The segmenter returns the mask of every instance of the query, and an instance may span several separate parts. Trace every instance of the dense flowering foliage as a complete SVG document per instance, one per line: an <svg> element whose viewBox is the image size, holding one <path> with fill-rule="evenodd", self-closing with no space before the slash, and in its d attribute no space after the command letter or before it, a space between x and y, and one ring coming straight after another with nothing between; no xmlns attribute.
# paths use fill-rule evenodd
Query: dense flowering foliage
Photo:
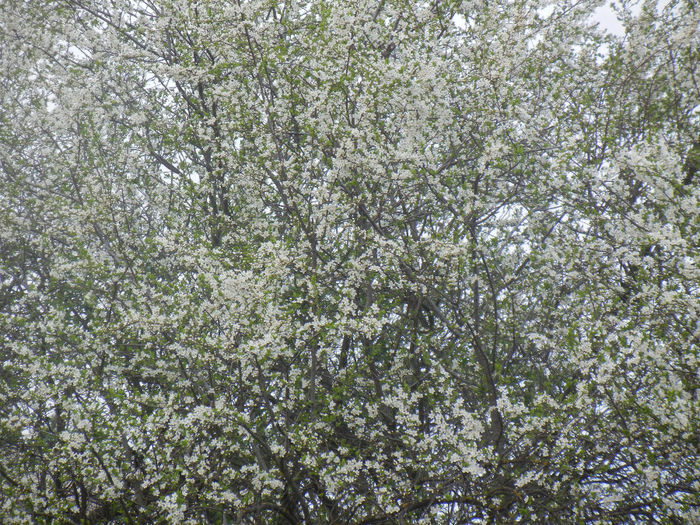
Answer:
<svg viewBox="0 0 700 525"><path fill-rule="evenodd" d="M5 523L370 523L642 522L700 522L698 416L700 125L700 8L691 0L620 6L624 36L605 34L590 21L599 2L519 0L1 0L0 5L0 450L0 522Z"/></svg>

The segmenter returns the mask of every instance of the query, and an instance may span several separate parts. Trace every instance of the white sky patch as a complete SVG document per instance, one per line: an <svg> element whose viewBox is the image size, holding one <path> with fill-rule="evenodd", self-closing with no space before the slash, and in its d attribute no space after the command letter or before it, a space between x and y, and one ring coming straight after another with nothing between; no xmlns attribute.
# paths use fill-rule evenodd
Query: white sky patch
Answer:
<svg viewBox="0 0 700 525"><path fill-rule="evenodd" d="M614 35L621 36L624 32L624 28L611 7L610 2L605 5L598 7L595 11L591 19L599 24L602 29ZM462 14L458 13L453 16L452 21L454 25L463 30L468 26L465 18ZM538 15L543 19L547 19L554 11L554 6L550 5L537 11Z"/></svg>
<svg viewBox="0 0 700 525"><path fill-rule="evenodd" d="M614 35L620 36L624 34L624 28L623 26L612 9L610 3L599 7L595 11L592 17L592 21L597 22L603 30Z"/></svg>
<svg viewBox="0 0 700 525"><path fill-rule="evenodd" d="M592 16L591 20L598 23L602 29L615 36L622 36L624 33L624 27L620 21L612 8L613 2L607 2L606 4L597 8ZM656 5L657 14L660 14L670 2L670 0L659 0ZM642 2L639 2L632 6L632 15L638 16L642 8Z"/></svg>
<svg viewBox="0 0 700 525"><path fill-rule="evenodd" d="M607 2L606 4L598 7L594 12L591 18L591 21L598 23L601 29L615 36L622 36L624 33L624 27L612 8L613 2ZM460 29L464 30L467 26L467 22L463 14L457 13L452 18L453 24ZM548 18L554 11L554 6L550 5L538 10L539 16L543 19ZM657 11L660 12L668 5L670 0L663 0L657 3ZM638 14L642 6L638 4L632 8L634 15Z"/></svg>

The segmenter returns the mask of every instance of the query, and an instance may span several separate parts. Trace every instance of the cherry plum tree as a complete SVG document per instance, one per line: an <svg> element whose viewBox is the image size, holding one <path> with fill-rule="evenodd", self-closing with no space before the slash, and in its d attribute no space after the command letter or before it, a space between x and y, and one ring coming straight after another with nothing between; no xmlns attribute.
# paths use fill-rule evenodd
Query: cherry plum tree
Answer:
<svg viewBox="0 0 700 525"><path fill-rule="evenodd" d="M698 455L699 234L697 161L700 12L694 1L622 3L623 36L606 34L591 21L599 1L359 0L3 0L0 4L0 326L0 512L3 523L328 523L692 522L700 518Z"/></svg>

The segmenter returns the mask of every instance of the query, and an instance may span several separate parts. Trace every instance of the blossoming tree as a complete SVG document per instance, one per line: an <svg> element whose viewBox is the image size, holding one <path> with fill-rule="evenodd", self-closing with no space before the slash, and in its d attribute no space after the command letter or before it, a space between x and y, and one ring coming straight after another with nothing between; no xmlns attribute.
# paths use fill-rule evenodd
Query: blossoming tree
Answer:
<svg viewBox="0 0 700 525"><path fill-rule="evenodd" d="M698 201L699 7L689 0L621 6L624 36L605 35L591 23L594 1L328 0L5 0L0 3L0 394L0 522L9 523L318 523L689 522L700 519L698 452L699 230Z"/></svg>

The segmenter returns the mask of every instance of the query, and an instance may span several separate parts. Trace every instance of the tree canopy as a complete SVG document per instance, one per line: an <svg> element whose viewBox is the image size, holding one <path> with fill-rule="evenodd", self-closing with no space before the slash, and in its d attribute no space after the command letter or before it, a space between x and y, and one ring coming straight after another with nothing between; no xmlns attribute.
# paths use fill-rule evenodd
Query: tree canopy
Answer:
<svg viewBox="0 0 700 525"><path fill-rule="evenodd" d="M499 523L688 523L700 520L700 437L698 411L699 285L700 9L692 0L624 2L617 9L625 33L615 36L596 28L590 17L601 2L586 0L0 0L0 361L0 519L3 523L424 524Z"/></svg>

